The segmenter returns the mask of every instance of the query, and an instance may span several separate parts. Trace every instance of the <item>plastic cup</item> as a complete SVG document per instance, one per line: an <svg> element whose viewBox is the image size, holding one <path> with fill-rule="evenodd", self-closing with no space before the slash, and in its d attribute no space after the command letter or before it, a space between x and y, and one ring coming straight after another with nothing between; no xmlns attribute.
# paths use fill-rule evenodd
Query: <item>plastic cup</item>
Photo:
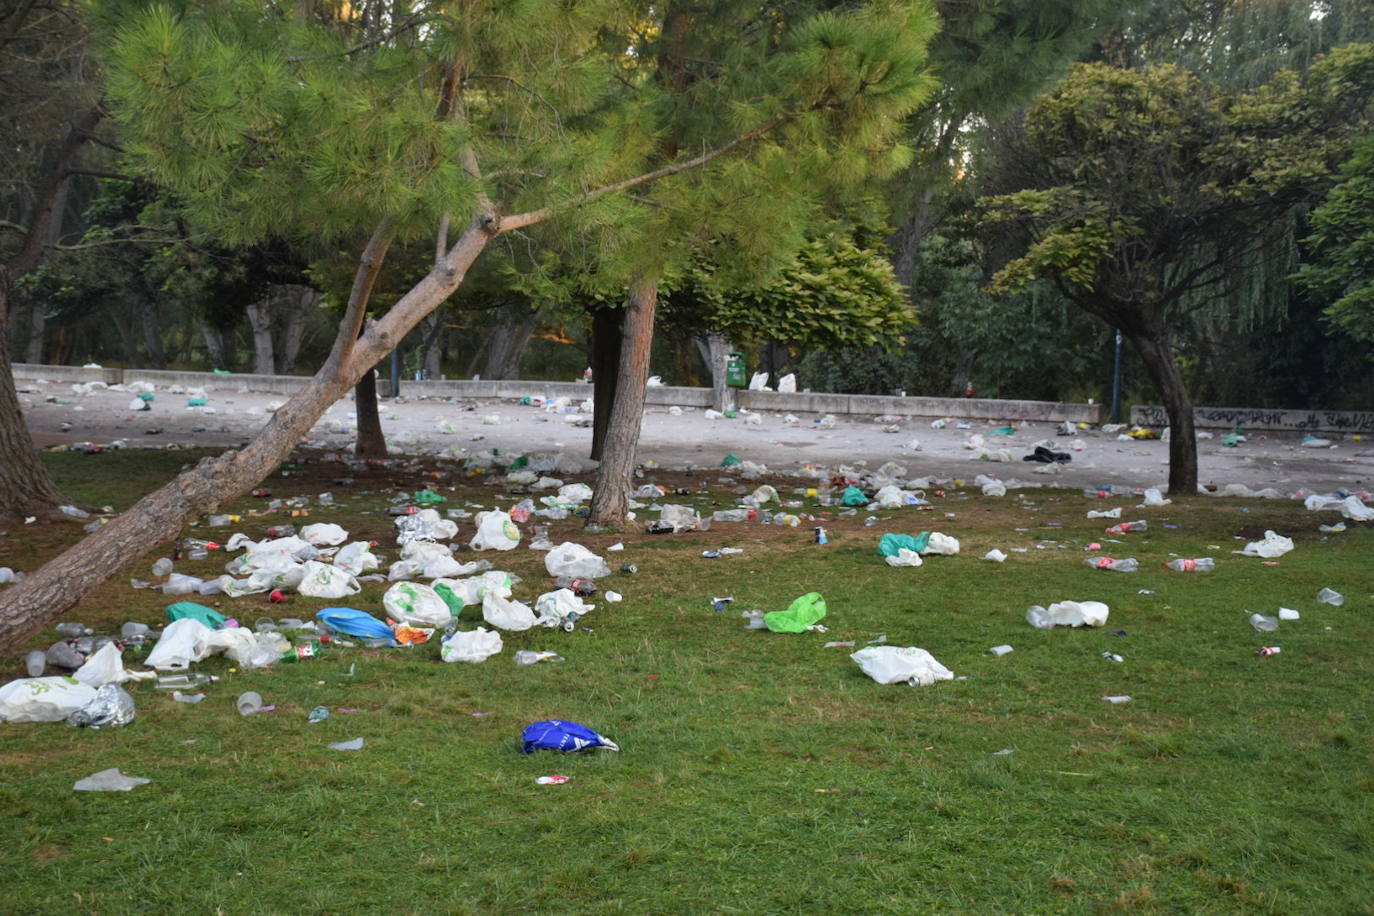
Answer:
<svg viewBox="0 0 1374 916"><path fill-rule="evenodd" d="M261 695L253 690L242 694L237 700L236 705L239 713L243 716L247 716L252 714L259 710L263 705L263 701Z"/></svg>

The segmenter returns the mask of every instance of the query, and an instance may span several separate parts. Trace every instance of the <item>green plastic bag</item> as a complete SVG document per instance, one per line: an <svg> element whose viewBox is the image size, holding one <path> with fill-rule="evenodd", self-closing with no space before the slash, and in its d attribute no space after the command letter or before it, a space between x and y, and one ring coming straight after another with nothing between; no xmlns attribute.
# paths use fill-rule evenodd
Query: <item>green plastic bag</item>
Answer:
<svg viewBox="0 0 1374 916"><path fill-rule="evenodd" d="M450 587L442 583L437 583L433 585L434 591L444 602L448 607L451 613L456 617L461 614L465 607L464 601L454 593Z"/></svg>
<svg viewBox="0 0 1374 916"><path fill-rule="evenodd" d="M733 454L727 454L723 459L720 466L723 467L729 467L741 465L741 460Z"/></svg>
<svg viewBox="0 0 1374 916"><path fill-rule="evenodd" d="M413 502L420 505L431 505L440 504L446 502L446 498L439 494L429 489L425 489L415 493L413 497Z"/></svg>
<svg viewBox="0 0 1374 916"><path fill-rule="evenodd" d="M841 501L841 505L852 507L857 506L866 505L869 501L861 489L853 485L849 485L842 494Z"/></svg>
<svg viewBox="0 0 1374 916"><path fill-rule="evenodd" d="M166 614L169 622L187 618L196 619L209 628L214 629L222 625L226 620L223 615L209 607L194 602L184 601L167 606Z"/></svg>
<svg viewBox="0 0 1374 916"><path fill-rule="evenodd" d="M207 405L207 399L203 397L193 397L188 398L187 405L189 407L198 407Z"/></svg>
<svg viewBox="0 0 1374 916"><path fill-rule="evenodd" d="M795 599L785 611L770 612L764 615L764 623L770 631L780 633L800 633L826 616L826 602L820 593L812 592Z"/></svg>
<svg viewBox="0 0 1374 916"><path fill-rule="evenodd" d="M1004 426L999 428L991 430L989 434L1010 436L1015 434L1016 430L1010 426Z"/></svg>
<svg viewBox="0 0 1374 916"><path fill-rule="evenodd" d="M916 537L904 534L884 534L878 543L878 553L883 557L897 556L902 548L921 554L924 553L927 548L931 532L922 530Z"/></svg>
<svg viewBox="0 0 1374 916"><path fill-rule="evenodd" d="M508 469L510 471L517 471L526 467L529 463L529 457L525 455L521 455L512 461Z"/></svg>

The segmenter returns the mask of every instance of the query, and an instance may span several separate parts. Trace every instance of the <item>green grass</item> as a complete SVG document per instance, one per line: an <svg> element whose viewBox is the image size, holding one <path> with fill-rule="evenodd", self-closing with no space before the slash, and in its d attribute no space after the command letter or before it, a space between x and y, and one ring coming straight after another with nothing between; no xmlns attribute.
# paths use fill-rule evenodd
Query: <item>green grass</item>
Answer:
<svg viewBox="0 0 1374 916"><path fill-rule="evenodd" d="M129 728L92 732L54 724L0 725L0 870L9 912L425 912L680 913L1370 912L1374 894L1374 782L1370 722L1374 526L1324 538L1315 529L1336 516L1304 512L1299 503L1195 499L1160 509L1124 511L1152 525L1107 552L1140 559L1142 572L1123 575L1084 567L1084 544L1109 537L1084 511L1103 505L1063 491L1026 491L1026 501L949 494L931 512L893 511L874 529L857 517L825 520L832 543L813 545L809 530L736 523L676 537L583 535L573 520L554 524L553 539L574 539L642 571L604 580L626 600L599 606L584 622L595 631L506 633L504 653L480 665L441 664L436 644L409 650L338 650L315 662L233 674L218 657L200 667L224 676L201 705L182 705L145 686L133 687L140 716ZM309 477L272 480L276 496L332 489L342 505L311 512L394 551L384 489L445 483L400 469L356 474L352 491L331 484L338 466L313 466ZM186 452L50 458L73 497L121 507L188 459ZM892 644L923 646L964 679L922 688L873 684L832 640L867 641L885 632ZM151 549L71 616L99 626L158 619L168 599L126 585L166 550ZM622 753L520 755L521 728L539 718L572 718L618 741ZM826 595L829 633L785 636L744 630L741 609L776 609L810 589ZM873 552L879 534L927 527L961 538L961 556L929 558L921 569L888 569ZM1097 598L1113 608L1104 629L1035 631L1023 621L1027 605ZM373 584L350 602L221 600L221 609L249 623L259 616L305 616L332 602L379 611L382 589ZM11 531L0 564L29 568L79 527ZM526 578L515 594L527 602L546 589L541 554L523 549L487 557ZM1293 537L1298 547L1274 566L1229 554L1270 527ZM73 781L110 766L154 781L129 793L73 793ZM1247 615L1297 607L1304 618L1268 635L1251 630ZM1177 574L1160 566L1172 555L1218 557L1217 572ZM517 648L555 648L567 662L519 668L509 658ZM476 479L456 476L450 503L497 498ZM251 688L278 710L243 719L233 700ZM999 566L977 559L990 548L1028 547ZM1348 596L1340 609L1314 602L1323 585ZM675 498L700 504L733 496L710 475L711 496ZM703 548L740 545L744 554L706 561ZM329 751L328 742L365 737L360 753ZM1263 643L1282 645L1282 655L1262 660L1251 653ZM306 724L315 705L336 708L326 723ZM566 773L564 786L536 786L535 776ZM731 611L713 612L710 597L735 595ZM245 518L250 534L282 518ZM1131 694L1128 705L1104 704L1105 694ZM986 650L1003 642L1016 650L998 659ZM177 569L211 573L213 561ZM4 666L18 677L22 652Z"/></svg>

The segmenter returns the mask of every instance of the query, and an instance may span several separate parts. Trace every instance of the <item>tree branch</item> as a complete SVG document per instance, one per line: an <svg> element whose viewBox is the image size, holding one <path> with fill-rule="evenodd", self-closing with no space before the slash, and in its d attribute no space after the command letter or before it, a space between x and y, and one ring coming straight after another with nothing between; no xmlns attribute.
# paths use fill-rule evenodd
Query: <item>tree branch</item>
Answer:
<svg viewBox="0 0 1374 916"><path fill-rule="evenodd" d="M522 228L543 221L558 211L589 202L614 193L703 165L729 152L740 145L765 134L784 123L785 119L780 118L738 136L721 146L695 157L628 179L588 191L564 203L509 216L501 219L498 232L502 233Z"/></svg>
<svg viewBox="0 0 1374 916"><path fill-rule="evenodd" d="M390 40L410 29L442 17L425 14L416 14L408 20L390 31L377 36L359 44L336 55L295 56L287 58L287 62L292 64L315 60L325 59L335 56L350 56Z"/></svg>

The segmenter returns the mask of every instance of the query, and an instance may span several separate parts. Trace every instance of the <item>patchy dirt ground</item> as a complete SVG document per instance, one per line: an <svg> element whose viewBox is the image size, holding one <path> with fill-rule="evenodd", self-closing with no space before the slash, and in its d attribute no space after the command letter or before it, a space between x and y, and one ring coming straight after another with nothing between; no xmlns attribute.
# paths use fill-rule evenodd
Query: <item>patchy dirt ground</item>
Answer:
<svg viewBox="0 0 1374 916"><path fill-rule="evenodd" d="M979 475L1076 488L1105 484L1134 487L1163 486L1167 479L1167 443L1157 440L1125 440L1097 429L1080 429L1067 436L1052 423L1024 423L1009 437L991 432L1002 424L977 422L964 429L955 418L938 430L927 417L878 422L871 416L836 416L832 428L815 413L795 417L761 411L756 422L748 418L707 420L703 411L687 408L675 416L666 408L651 408L644 416L639 459L665 468L715 467L727 453L783 473L806 467L898 461L912 476L973 478ZM132 391L104 390L79 395L66 383L24 382L20 396L31 429L41 446L122 440L129 447L237 445L253 435L285 396L245 392L229 386L208 390L206 406L189 407L187 394L155 389L148 410L131 412ZM592 430L575 424L584 414L551 411L512 400L403 399L382 403L383 426L395 452L463 457L498 448L502 453L560 453L579 460L588 454ZM1287 493L1303 487L1316 491L1369 489L1374 479L1374 442L1335 438L1330 449L1301 447L1297 436L1254 433L1237 447L1224 447L1220 434L1199 441L1200 482L1209 485L1243 484L1254 489L1271 487ZM337 402L311 431L307 444L324 449L346 449L352 444L354 416L350 398ZM1038 442L1050 439L1073 460L1055 467L1021 461ZM977 434L988 452L1010 452L1011 462L984 461L968 445ZM532 396L539 394L539 382L530 382Z"/></svg>

